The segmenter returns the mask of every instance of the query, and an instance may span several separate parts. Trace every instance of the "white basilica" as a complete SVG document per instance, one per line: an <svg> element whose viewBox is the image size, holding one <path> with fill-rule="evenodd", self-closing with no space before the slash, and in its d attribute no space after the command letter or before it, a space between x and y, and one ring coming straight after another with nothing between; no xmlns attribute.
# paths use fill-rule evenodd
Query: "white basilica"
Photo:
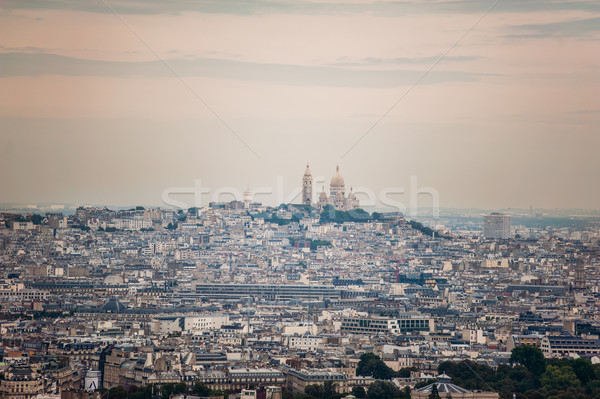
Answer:
<svg viewBox="0 0 600 399"><path fill-rule="evenodd" d="M336 168L336 173L332 178L330 184L330 192L329 196L325 193L324 186L321 193L320 193L318 201L315 205L318 209L322 210L327 205L332 205L337 210L347 211L349 210L359 208L359 202L356 197L351 188L346 198L344 179L339 171L339 164ZM302 203L306 205L313 205L312 201L313 195L313 179L308 163L302 180Z"/></svg>

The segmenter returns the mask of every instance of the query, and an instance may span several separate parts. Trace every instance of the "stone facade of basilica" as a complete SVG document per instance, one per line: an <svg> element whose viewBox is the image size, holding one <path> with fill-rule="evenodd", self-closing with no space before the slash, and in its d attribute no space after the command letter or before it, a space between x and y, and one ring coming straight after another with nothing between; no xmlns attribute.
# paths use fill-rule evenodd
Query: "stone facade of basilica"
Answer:
<svg viewBox="0 0 600 399"><path fill-rule="evenodd" d="M359 202L351 188L347 196L346 195L344 180L339 170L339 166L336 167L336 172L330 182L329 196L326 194L324 186L319 196L317 203L313 204L313 179L308 163L302 179L302 202L306 205L313 205L318 208L321 210L327 205L331 205L337 210L347 211L349 210L359 208Z"/></svg>

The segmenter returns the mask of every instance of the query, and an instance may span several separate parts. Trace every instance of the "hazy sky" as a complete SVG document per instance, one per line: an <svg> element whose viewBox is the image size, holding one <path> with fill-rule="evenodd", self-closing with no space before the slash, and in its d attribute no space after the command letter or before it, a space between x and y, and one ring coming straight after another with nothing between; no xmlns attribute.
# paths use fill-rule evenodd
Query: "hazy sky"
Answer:
<svg viewBox="0 0 600 399"><path fill-rule="evenodd" d="M410 206L410 176L421 185L436 189L442 207L523 208L600 208L600 1L479 0L413 1L226 1L50 0L38 1L4 0L0 14L0 202L64 202L124 205L160 205L165 188L194 186L198 180L209 189L206 199L230 187L243 192L246 186L283 192L284 201L298 186L308 160L314 177L332 178L337 162L348 186L379 195L387 189L404 187L406 193L395 198ZM274 202L275 197L257 196L262 202Z"/></svg>

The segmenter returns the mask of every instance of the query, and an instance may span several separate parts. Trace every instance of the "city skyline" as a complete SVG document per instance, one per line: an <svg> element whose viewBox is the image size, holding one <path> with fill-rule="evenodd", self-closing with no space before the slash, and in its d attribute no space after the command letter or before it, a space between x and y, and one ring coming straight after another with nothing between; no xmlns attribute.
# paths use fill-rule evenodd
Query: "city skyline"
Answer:
<svg viewBox="0 0 600 399"><path fill-rule="evenodd" d="M170 0L2 0L0 8L0 224L0 399L381 399L476 398L481 399L600 398L600 184L600 2L596 0Z"/></svg>
<svg viewBox="0 0 600 399"><path fill-rule="evenodd" d="M592 2L535 1L530 3L453 1L421 2L265 2L246 5L226 2L148 4L126 1L109 1L91 4L65 1L31 2L7 1L0 14L0 90L11 95L0 98L0 203L83 203L117 205L162 205L162 193L170 187L191 187L198 180L211 189L234 187L243 192L245 186L275 188L281 179L286 193L298 187L306 160L329 181L338 162L349 182L377 193L391 187L410 188L411 176L417 177L419 187L435 188L442 208L570 208L597 209L600 136L596 133L600 118L600 5Z"/></svg>

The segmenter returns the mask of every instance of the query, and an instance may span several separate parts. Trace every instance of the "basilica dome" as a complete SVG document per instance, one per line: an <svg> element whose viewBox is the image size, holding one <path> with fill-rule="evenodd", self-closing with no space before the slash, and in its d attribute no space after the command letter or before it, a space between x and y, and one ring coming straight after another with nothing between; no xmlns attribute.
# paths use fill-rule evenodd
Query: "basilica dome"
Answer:
<svg viewBox="0 0 600 399"><path fill-rule="evenodd" d="M336 166L336 174L332 177L330 185L331 188L345 188L345 185L344 180L340 172L339 171L339 166L340 165Z"/></svg>

